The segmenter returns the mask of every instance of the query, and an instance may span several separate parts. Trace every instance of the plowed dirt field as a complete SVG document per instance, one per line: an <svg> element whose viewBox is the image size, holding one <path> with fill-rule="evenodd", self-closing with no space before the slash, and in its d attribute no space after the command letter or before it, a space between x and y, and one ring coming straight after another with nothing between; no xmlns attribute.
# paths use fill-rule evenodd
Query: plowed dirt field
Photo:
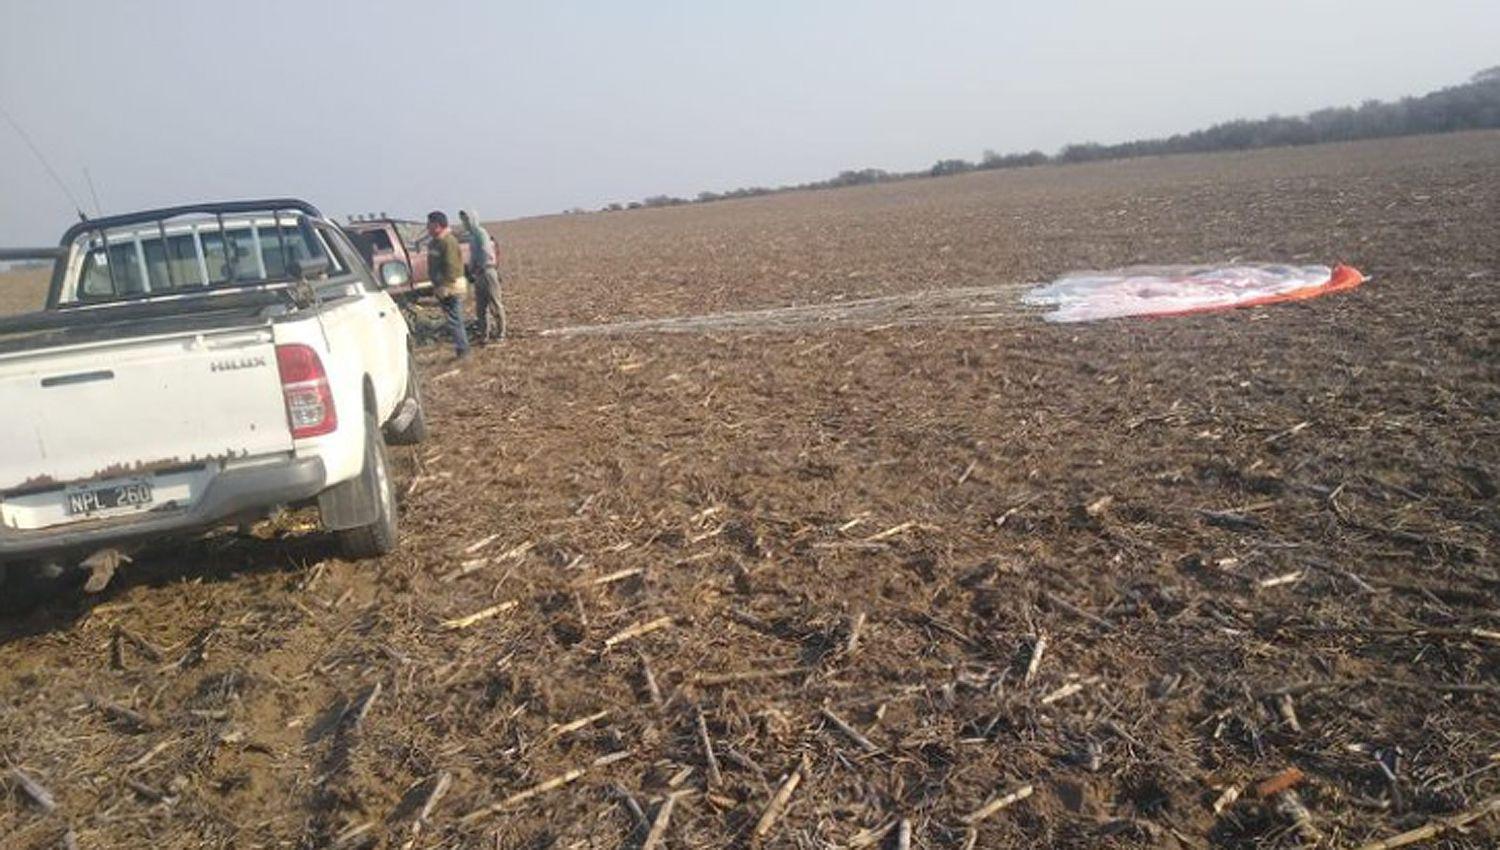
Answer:
<svg viewBox="0 0 1500 850"><path fill-rule="evenodd" d="M103 595L74 592L0 621L0 845L13 848L636 847L910 847L1354 847L1433 824L1425 848L1496 847L1496 815L1448 828L1500 798L1500 133L1044 168L685 207L498 223L515 334L458 368L440 345L421 352L433 439L400 451L404 516L400 552L377 562L340 562L303 516L160 548L127 566ZM1079 268L1235 260L1355 263L1374 279L1356 292L1304 303L1177 319L1050 326L1015 302L1024 285Z"/></svg>

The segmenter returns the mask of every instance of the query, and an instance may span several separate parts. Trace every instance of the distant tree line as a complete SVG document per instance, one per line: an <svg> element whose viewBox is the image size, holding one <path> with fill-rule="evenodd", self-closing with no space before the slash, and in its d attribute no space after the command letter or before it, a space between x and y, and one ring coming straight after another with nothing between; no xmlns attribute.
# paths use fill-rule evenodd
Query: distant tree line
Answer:
<svg viewBox="0 0 1500 850"><path fill-rule="evenodd" d="M1475 74L1468 83L1393 102L1367 101L1359 106L1323 109L1298 117L1271 116L1260 120L1234 120L1185 134L1116 144L1081 143L1068 145L1052 156L1040 151L1005 154L987 150L980 160L942 159L924 171L890 172L879 169L846 170L827 180L771 188L753 187L721 192L701 192L693 200L662 194L626 204L612 203L604 209L610 211L703 203L809 189L829 189L991 170L1188 153L1207 153L1473 130L1500 128L1500 65Z"/></svg>

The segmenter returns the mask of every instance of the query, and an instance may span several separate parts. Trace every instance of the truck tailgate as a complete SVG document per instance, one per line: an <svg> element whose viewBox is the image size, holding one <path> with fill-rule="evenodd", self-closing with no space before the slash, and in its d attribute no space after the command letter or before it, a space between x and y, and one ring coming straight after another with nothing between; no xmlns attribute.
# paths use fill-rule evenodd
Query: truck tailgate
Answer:
<svg viewBox="0 0 1500 850"><path fill-rule="evenodd" d="M0 493L41 488L88 480L124 479L171 466L292 451L271 327L255 327L139 338L0 356L0 405L8 409L0 418Z"/></svg>

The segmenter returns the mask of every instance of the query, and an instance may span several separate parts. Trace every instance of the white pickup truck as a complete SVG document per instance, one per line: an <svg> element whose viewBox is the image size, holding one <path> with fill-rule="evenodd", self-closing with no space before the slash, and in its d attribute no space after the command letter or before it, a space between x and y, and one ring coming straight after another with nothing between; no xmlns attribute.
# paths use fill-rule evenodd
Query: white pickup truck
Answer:
<svg viewBox="0 0 1500 850"><path fill-rule="evenodd" d="M68 229L58 249L45 310L0 321L0 588L14 589L39 574L54 574L80 564L112 572L121 555L157 538L253 521L286 506L316 505L346 558L375 557L396 544L396 497L384 443L417 443L427 431L405 321L384 287L403 283L410 270L392 262L373 273L341 230L306 202L289 199L194 205L84 221Z"/></svg>

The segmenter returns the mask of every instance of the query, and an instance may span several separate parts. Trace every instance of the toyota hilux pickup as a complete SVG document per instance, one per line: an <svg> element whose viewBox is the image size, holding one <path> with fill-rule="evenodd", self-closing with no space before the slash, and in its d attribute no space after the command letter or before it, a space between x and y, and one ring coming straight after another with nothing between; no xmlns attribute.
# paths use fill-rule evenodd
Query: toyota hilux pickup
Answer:
<svg viewBox="0 0 1500 850"><path fill-rule="evenodd" d="M399 261L371 270L343 231L306 202L287 199L191 205L82 221L68 229L57 248L45 310L0 320L0 589L26 575L55 574L81 565L110 572L135 549L160 538L249 523L288 507L314 506L346 558L384 555L396 545L397 497L384 446L420 441L427 430L405 322L385 288L405 281L411 272Z"/></svg>

